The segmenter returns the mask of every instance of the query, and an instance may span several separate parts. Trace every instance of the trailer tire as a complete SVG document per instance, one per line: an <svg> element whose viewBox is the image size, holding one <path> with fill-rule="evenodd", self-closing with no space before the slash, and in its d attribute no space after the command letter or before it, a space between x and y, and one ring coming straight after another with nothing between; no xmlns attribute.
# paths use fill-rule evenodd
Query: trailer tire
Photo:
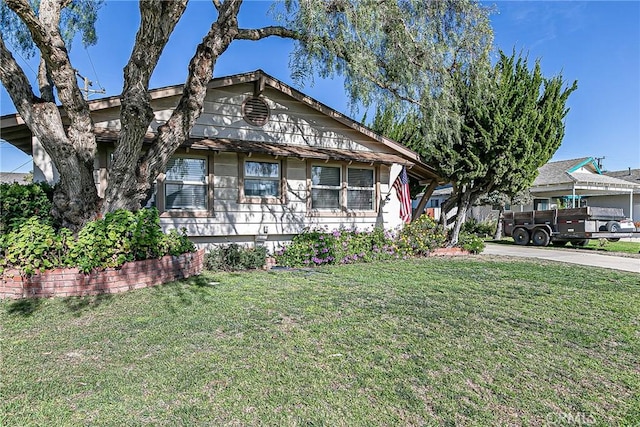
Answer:
<svg viewBox="0 0 640 427"><path fill-rule="evenodd" d="M606 224L606 228L608 232L616 233L621 231L621 227L619 222L615 221L610 221Z"/></svg>
<svg viewBox="0 0 640 427"><path fill-rule="evenodd" d="M523 228L516 228L512 233L512 237L514 241L517 245L526 245L529 243L530 237L529 231Z"/></svg>
<svg viewBox="0 0 640 427"><path fill-rule="evenodd" d="M540 247L548 246L550 242L550 238L549 233L545 230L541 228L537 228L533 233L532 237L532 241L535 246L542 246Z"/></svg>

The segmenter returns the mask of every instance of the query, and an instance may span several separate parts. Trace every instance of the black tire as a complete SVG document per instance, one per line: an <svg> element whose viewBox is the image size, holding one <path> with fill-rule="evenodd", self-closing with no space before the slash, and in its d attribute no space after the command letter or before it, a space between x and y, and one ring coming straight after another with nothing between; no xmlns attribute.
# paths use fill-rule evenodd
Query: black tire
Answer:
<svg viewBox="0 0 640 427"><path fill-rule="evenodd" d="M550 238L549 234L545 229L539 228L534 231L531 239L534 245L537 246L542 246L540 247L548 246L550 242Z"/></svg>
<svg viewBox="0 0 640 427"><path fill-rule="evenodd" d="M528 244L530 239L530 235L528 231L526 229L522 228L517 228L512 232L512 236L514 241L517 245L523 245L523 246Z"/></svg>
<svg viewBox="0 0 640 427"><path fill-rule="evenodd" d="M588 239L583 239L581 240L573 240L571 241L571 245L577 247L583 247L587 245L589 241Z"/></svg>
<svg viewBox="0 0 640 427"><path fill-rule="evenodd" d="M564 247L569 242L565 240L555 240L551 242L552 245L558 247Z"/></svg>
<svg viewBox="0 0 640 427"><path fill-rule="evenodd" d="M606 225L607 231L612 233L616 233L621 231L621 227L619 222L615 221L609 221Z"/></svg>

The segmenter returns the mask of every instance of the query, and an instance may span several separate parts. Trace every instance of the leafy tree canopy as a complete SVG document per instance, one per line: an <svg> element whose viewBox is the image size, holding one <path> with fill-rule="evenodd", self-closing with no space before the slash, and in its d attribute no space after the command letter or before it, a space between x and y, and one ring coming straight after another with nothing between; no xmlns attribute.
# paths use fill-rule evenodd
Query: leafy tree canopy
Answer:
<svg viewBox="0 0 640 427"><path fill-rule="evenodd" d="M466 69L474 58L484 55L492 42L488 16L489 10L472 0L425 1L421 0L384 1L370 0L285 0L277 10L279 25L253 29L239 27L238 20L243 0L211 0L217 15L201 42L194 50L185 81L185 90L170 118L160 127L150 147L142 151L143 138L153 117L149 94L149 80L164 49L189 0L140 0L139 5L141 20L130 58L124 69L124 84L121 97L120 132L115 148L104 199L98 197L92 171L97 149L89 108L80 91L68 53L73 36L80 33L85 44L96 42L94 27L101 2L86 0L2 0L0 11L3 26L0 32L0 78L20 114L51 157L60 175L54 199L54 210L66 225L76 228L97 215L120 209L138 210L154 180L164 169L172 154L188 136L203 107L206 87L218 59L235 40L255 40L275 36L296 40L290 67L294 76L301 79L317 74L324 76L344 75L348 93L353 103L389 105L417 111L428 108L448 115L442 108L451 71ZM37 90L33 88L5 41L19 50L40 54L41 59ZM63 125L54 94L66 114L67 123Z"/></svg>

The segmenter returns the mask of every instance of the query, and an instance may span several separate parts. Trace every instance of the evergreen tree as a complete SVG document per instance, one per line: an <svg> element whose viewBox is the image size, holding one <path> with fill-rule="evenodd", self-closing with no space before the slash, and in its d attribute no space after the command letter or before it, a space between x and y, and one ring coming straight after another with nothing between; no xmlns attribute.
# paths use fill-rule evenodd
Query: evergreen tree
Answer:
<svg viewBox="0 0 640 427"><path fill-rule="evenodd" d="M481 60L453 72L452 78L439 96L442 105L447 105L450 114L441 114L439 110L426 108L401 119L400 124L389 124L390 120L385 114L393 115L394 111L379 111L380 120L374 122L383 133L398 136L423 155L438 172L453 183L454 193L442 206L443 218L450 209L457 207L457 216L451 235L451 244L457 243L459 232L469 209L480 197L496 192L512 198L531 185L537 174L537 170L550 159L561 144L564 133L564 119L569 110L566 106L567 98L577 87L576 81L568 88L560 75L549 78L542 77L539 60L530 68L527 58L517 57L514 52L510 57L501 52L495 67L489 67L486 61Z"/></svg>

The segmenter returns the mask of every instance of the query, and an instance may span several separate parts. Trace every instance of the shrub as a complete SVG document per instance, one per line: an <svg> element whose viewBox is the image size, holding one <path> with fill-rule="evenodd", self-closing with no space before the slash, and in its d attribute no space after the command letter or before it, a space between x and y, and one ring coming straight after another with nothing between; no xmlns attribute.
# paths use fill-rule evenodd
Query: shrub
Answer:
<svg viewBox="0 0 640 427"><path fill-rule="evenodd" d="M53 221L51 214L53 188L45 183L22 184L14 183L10 184L4 183L0 185L0 233L9 233L17 229L24 223L33 217L38 218L42 223L52 225Z"/></svg>
<svg viewBox="0 0 640 427"><path fill-rule="evenodd" d="M425 256L432 250L443 246L446 240L446 233L444 229L441 225L437 224L435 220L426 215L422 215L418 219L411 223L404 226L399 234L397 243L400 252L406 256Z"/></svg>
<svg viewBox="0 0 640 427"><path fill-rule="evenodd" d="M277 250L275 256L278 264L286 266L314 266L326 264L345 264L362 261L382 260L397 256L397 249L394 243L392 234L378 227L369 232L364 231L340 229L330 232L319 229L307 229L293 238L290 244Z"/></svg>
<svg viewBox="0 0 640 427"><path fill-rule="evenodd" d="M465 232L461 232L459 236L458 246L466 250L471 253L475 254L480 253L484 250L485 246L484 240L476 235Z"/></svg>
<svg viewBox="0 0 640 427"><path fill-rule="evenodd" d="M237 244L229 244L231 245L218 246L205 255L205 269L213 271L231 271L253 269L261 268L265 265L267 253L267 249L263 247L246 248Z"/></svg>
<svg viewBox="0 0 640 427"><path fill-rule="evenodd" d="M189 240L186 234L186 229L182 228L180 232L175 229L171 229L168 234L162 236L162 243L161 245L162 249L161 253L163 255L167 254L175 256L190 252L194 252L196 249L194 243ZM159 231L159 224L158 229Z"/></svg>
<svg viewBox="0 0 640 427"><path fill-rule="evenodd" d="M44 223L37 217L32 217L22 223L19 228L12 231L2 239L3 258L0 262L3 268L9 266L19 266L25 274L32 274L38 271L67 265L69 261L68 254L69 245L73 240L70 230L64 229L57 233L51 225Z"/></svg>
<svg viewBox="0 0 640 427"><path fill-rule="evenodd" d="M0 263L1 267L14 267L20 269L26 274L32 274L36 271L59 267L76 266L83 272L110 267L118 267L128 261L156 258L166 254L177 255L195 250L195 246L188 239L184 233L173 230L165 236L160 227L157 209L144 209L134 213L122 210L107 214L104 218L86 223L75 239L68 229L63 228L56 232L53 227L44 220L34 217L26 221L17 229L0 239L0 250L4 255Z"/></svg>
<svg viewBox="0 0 640 427"><path fill-rule="evenodd" d="M468 218L462 227L460 231L470 234L474 234L478 236L484 237L489 236L493 236L495 233L497 225L497 221L487 221L479 222L474 218Z"/></svg>

